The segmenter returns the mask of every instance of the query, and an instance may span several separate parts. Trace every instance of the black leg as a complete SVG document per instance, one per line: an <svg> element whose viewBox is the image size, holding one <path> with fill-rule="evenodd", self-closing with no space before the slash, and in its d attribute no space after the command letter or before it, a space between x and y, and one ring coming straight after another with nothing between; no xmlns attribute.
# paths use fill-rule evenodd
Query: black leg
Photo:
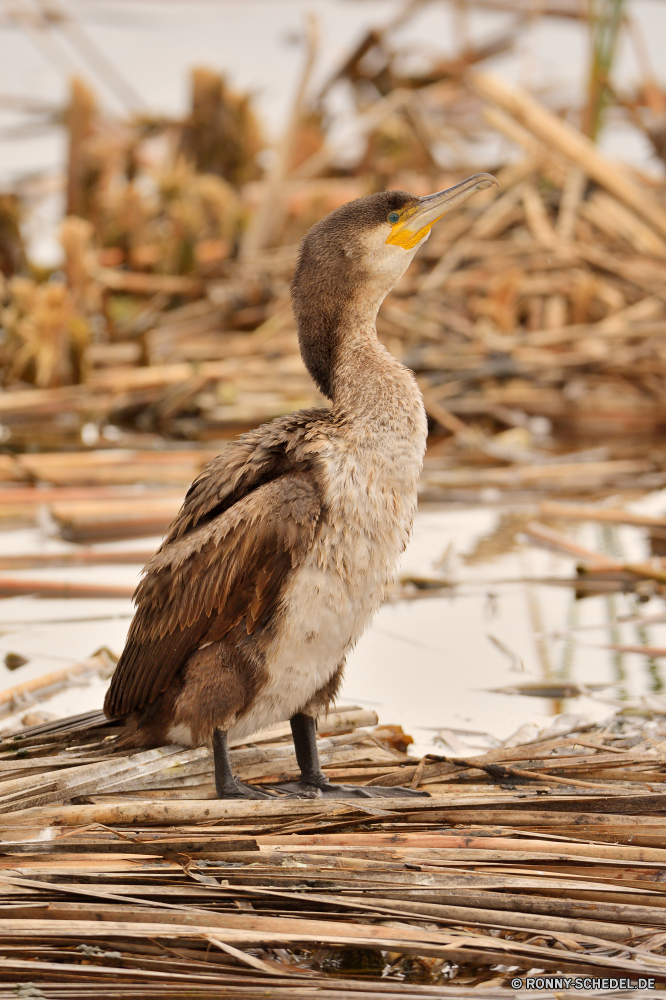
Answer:
<svg viewBox="0 0 666 1000"><path fill-rule="evenodd" d="M226 734L223 730L216 728L213 734L213 749L215 772L215 781L218 798L224 799L233 798L246 798L253 799L274 797L240 781L233 774L229 757Z"/></svg>
<svg viewBox="0 0 666 1000"><path fill-rule="evenodd" d="M301 771L301 778L299 782L280 786L285 792L307 797L357 798L429 796L429 793L399 786L364 786L332 784L326 777L321 769L316 742L316 726L315 719L302 713L297 713L290 720L297 762Z"/></svg>
<svg viewBox="0 0 666 1000"><path fill-rule="evenodd" d="M316 722L314 718L305 714L299 713L292 717L290 721L296 758L301 772L301 781L317 786L327 781L320 765L316 740Z"/></svg>

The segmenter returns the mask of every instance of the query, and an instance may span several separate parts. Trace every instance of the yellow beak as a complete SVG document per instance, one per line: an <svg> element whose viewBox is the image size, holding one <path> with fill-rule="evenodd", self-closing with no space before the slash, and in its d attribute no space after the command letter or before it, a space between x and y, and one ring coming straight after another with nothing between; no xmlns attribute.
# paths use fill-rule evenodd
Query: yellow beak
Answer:
<svg viewBox="0 0 666 1000"><path fill-rule="evenodd" d="M488 173L477 173L448 189L418 199L416 205L406 211L394 225L386 242L407 249L412 249L426 236L433 224L452 208L462 203L474 193L494 185L499 185L495 177Z"/></svg>

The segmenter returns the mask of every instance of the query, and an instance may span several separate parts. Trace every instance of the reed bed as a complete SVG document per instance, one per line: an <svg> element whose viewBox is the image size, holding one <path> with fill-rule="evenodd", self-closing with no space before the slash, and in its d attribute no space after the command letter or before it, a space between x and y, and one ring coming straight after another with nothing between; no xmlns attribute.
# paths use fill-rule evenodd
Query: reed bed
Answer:
<svg viewBox="0 0 666 1000"><path fill-rule="evenodd" d="M238 432L295 408L323 404L301 362L287 289L299 239L312 223L339 204L384 187L426 194L481 168L497 173L501 193L481 195L437 229L379 315L378 332L385 345L417 373L432 431L420 492L422 502L510 500L532 505L521 527L528 541L577 559L577 575L538 581L571 587L578 594L626 591L647 598L664 593L666 519L578 501L609 495L637 496L666 485L663 448L653 436L666 424L663 334L666 322L666 201L664 185L604 157L568 110L498 80L479 66L515 43L529 4L483 0L483 6L514 11L517 21L508 32L408 77L388 24L369 32L317 95L310 86L317 31L309 24L303 73L290 121L267 174L256 165L263 139L250 102L210 70L193 72L191 114L183 121L107 121L85 81L73 81L65 121L69 146L61 276L31 269L20 240L20 201L1 198L0 353L0 527L34 525L73 544L68 551L0 556L0 596L128 598L132 587L26 578L26 569L144 563L153 551L103 551L95 543L161 535L197 472ZM328 777L351 784L423 788L429 799L287 800L279 788L298 774L287 723L230 750L237 775L274 793L270 800L216 800L210 751L168 747L128 754L119 749L117 731L98 712L0 734L0 998L243 998L504 997L514 976L542 981L532 996L561 997L560 975L591 980L576 996L599 995L596 984L625 978L635 985L600 990L645 997L644 981L666 984L665 859L666 703L654 696L634 701L608 723L469 756L407 756L410 738L360 708L342 708L319 723L319 753ZM110 676L114 659L102 650L88 659L0 692L0 719L83 678ZM582 547L568 529L575 521L635 525L649 532L655 557L636 563ZM341 81L356 95L359 132L366 145L357 162L343 166L325 124L325 94ZM441 165L436 148L465 149L479 136L506 140L499 162ZM663 154L663 136L645 124L666 99L653 82L624 105ZM398 581L392 599L426 598L456 584L442 574ZM595 129L611 93L597 72L588 96ZM552 0L543 16L581 16L575 4ZM631 648L653 657L665 652L645 644ZM611 53L597 59L607 77Z"/></svg>
<svg viewBox="0 0 666 1000"><path fill-rule="evenodd" d="M319 721L319 749L329 777L354 784L419 787L430 791L429 799L294 800L280 797L280 783L295 776L296 764L285 724L231 750L237 774L274 792L274 799L224 802L215 798L211 752L170 747L130 754L116 750L117 736L98 712L5 735L0 762L0 997L28 980L47 997L88 996L162 995L252 997L312 996L503 996L513 976L573 976L666 982L663 820L666 773L666 705L662 714L618 715L608 724L464 759L429 755L418 762L403 752L408 740L397 727L379 727L373 714L351 707Z"/></svg>
<svg viewBox="0 0 666 1000"><path fill-rule="evenodd" d="M161 535L178 511L188 485L208 460L225 448L224 441L216 449L186 450L184 457L177 447L166 451L109 448L98 452L83 451L10 456L0 466L0 528L39 526L66 541L84 545ZM488 449L485 437L474 435L459 444L432 444L419 485L421 503L481 502L489 496L511 502L533 502L541 497L599 498L619 491L633 497L664 484L666 476L654 448L649 458L609 458L610 448L604 447L553 455L544 450L526 451L509 438L505 450L498 441ZM652 526L664 528L658 517ZM453 449L446 458L440 452Z"/></svg>
<svg viewBox="0 0 666 1000"><path fill-rule="evenodd" d="M66 174L67 210L61 229L63 269L50 277L29 266L24 247L6 249L0 285L0 436L0 526L44 525L65 540L83 544L162 534L196 473L238 432L299 407L324 404L302 364L287 290L299 240L310 225L341 203L381 188L406 188L418 194L440 189L481 168L496 172L501 189L481 194L438 226L380 312L378 330L381 341L416 373L429 417L430 439L420 496L423 502L594 496L666 486L663 450L657 436L666 423L663 340L666 317L666 198L663 184L605 156L586 133L576 112L502 82L484 69L485 60L514 46L525 14L521 5L504 4L517 18L511 29L479 46L467 45L456 60L435 60L426 72L404 75L404 54L393 32L424 5L409 4L397 20L371 29L317 93L311 82L318 49L314 22L306 30L303 74L288 126L276 147L273 169L261 171L256 157L265 144L250 98L234 92L221 75L200 68L192 72L190 113L184 120L109 120L86 81L74 80L64 120L70 150ZM341 167L342 148L327 127L326 101L333 87L347 88L356 104L361 153ZM661 150L650 123L663 95L652 80L617 108ZM473 160L476 140L498 143L505 143L492 162ZM590 111L609 100L607 51ZM573 4L546 6L540 16L583 17ZM21 209L16 197L4 206L13 217ZM12 241L20 240L19 228L6 224Z"/></svg>
<svg viewBox="0 0 666 1000"><path fill-rule="evenodd" d="M663 184L605 156L577 123L576 114L504 83L481 67L489 57L511 49L519 35L521 9L507 5L519 18L510 31L419 74L403 75L404 55L388 24L372 29L318 93L309 82L316 55L316 30L309 26L301 86L272 170L262 174L255 158L265 144L249 98L233 92L221 76L200 68L192 74L192 112L184 121L108 121L84 81L74 81L65 120L70 148L67 176L68 212L61 231L64 281L6 265L0 288L1 370L0 419L6 451L0 473L5 482L116 487L130 482L121 462L59 463L20 452L132 446L137 460L151 452L145 480L155 486L186 484L213 443L289 410L322 402L301 363L287 289L299 239L313 222L341 203L385 186L422 193L443 187L478 168L496 171L501 191L482 194L439 227L380 313L379 334L384 343L416 372L428 409L439 468L428 487L433 495L467 497L493 487L579 492L643 481L663 485L663 468L655 449L580 462L576 475L547 440L544 419L558 435L644 437L666 424L662 339L665 319L666 205ZM333 86L349 87L358 107L357 128L366 145L355 161L339 166L340 148L326 129L326 99ZM652 80L621 106L625 115L660 147L648 125L652 107L666 100ZM473 163L470 157L476 139L506 141L498 162ZM581 17L571 6L554 4L542 16ZM183 453L157 456L165 439L180 444ZM444 168L438 150L444 144L458 165ZM423 5L416 3L397 19L401 24ZM602 88L609 99L607 53Z"/></svg>

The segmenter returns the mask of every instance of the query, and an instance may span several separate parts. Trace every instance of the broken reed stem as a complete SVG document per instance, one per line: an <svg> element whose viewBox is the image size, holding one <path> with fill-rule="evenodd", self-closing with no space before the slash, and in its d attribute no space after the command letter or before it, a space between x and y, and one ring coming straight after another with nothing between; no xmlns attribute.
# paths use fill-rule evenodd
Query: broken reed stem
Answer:
<svg viewBox="0 0 666 1000"><path fill-rule="evenodd" d="M590 140L567 122L559 118L522 89L508 84L493 75L470 69L467 73L467 79L472 89L492 104L498 105L547 146L578 166L589 176L635 210L663 235L666 235L666 211L638 185L624 168L607 160L596 148Z"/></svg>

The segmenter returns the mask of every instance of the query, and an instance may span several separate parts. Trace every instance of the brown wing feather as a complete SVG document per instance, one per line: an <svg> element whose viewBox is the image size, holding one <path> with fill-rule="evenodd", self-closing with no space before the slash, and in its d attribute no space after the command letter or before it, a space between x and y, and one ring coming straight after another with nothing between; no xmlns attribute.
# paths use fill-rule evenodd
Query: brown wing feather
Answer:
<svg viewBox="0 0 666 1000"><path fill-rule="evenodd" d="M299 455L302 445L311 440L331 418L331 410L314 408L293 412L243 434L206 465L190 487L181 510L168 529L165 541L167 543L181 537L203 522L222 513L259 486L287 472L304 469L308 471L311 466L311 456L304 464Z"/></svg>
<svg viewBox="0 0 666 1000"><path fill-rule="evenodd" d="M142 708L164 691L193 650L201 645L221 638L244 618L248 635L256 630L277 603L289 570L301 563L313 542L322 507L314 477L304 472L292 472L258 487L219 516L164 544L148 564L135 595L137 608L124 649L113 676L104 707L107 716L122 715Z"/></svg>

